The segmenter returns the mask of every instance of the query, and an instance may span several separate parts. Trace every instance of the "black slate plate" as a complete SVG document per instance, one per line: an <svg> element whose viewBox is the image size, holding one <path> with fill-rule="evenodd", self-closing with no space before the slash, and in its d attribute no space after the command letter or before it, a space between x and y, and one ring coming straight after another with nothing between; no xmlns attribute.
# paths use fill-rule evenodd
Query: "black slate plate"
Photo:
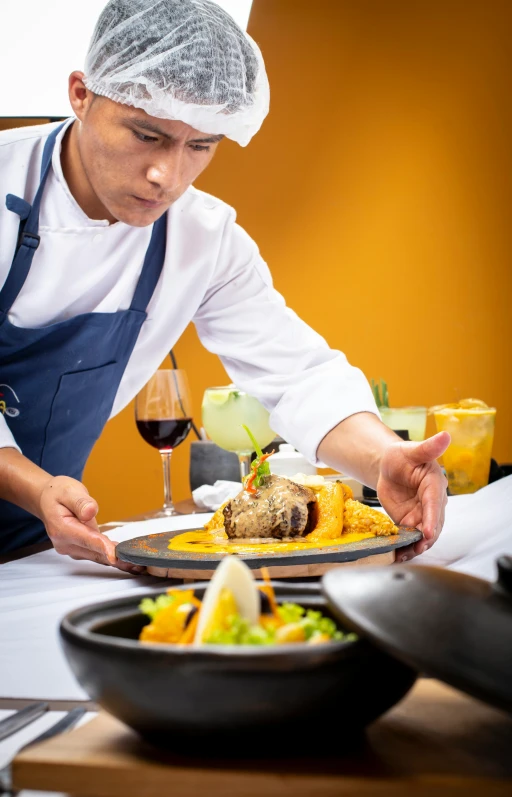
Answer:
<svg viewBox="0 0 512 797"><path fill-rule="evenodd" d="M391 551L414 543L422 539L422 533L416 529L409 530L399 526L399 534L385 537L376 537L357 542L293 552L246 555L240 555L249 567L254 569L271 566L286 566L330 562L347 562ZM168 550L168 544L171 539L179 534L190 531L200 531L204 529L183 529L139 537L117 544L116 555L120 560L137 565L165 568L198 569L214 569L226 554L218 554L183 552ZM233 543L233 554L237 553L237 544Z"/></svg>

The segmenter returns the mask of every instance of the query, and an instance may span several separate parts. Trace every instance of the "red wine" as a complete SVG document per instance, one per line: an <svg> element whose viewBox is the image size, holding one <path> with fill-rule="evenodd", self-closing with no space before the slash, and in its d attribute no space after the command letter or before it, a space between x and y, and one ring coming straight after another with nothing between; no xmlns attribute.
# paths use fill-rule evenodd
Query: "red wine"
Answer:
<svg viewBox="0 0 512 797"><path fill-rule="evenodd" d="M136 422L138 430L144 440L152 446L160 450L172 450L177 446L184 441L191 428L192 418L180 418L178 419L144 420L137 419Z"/></svg>

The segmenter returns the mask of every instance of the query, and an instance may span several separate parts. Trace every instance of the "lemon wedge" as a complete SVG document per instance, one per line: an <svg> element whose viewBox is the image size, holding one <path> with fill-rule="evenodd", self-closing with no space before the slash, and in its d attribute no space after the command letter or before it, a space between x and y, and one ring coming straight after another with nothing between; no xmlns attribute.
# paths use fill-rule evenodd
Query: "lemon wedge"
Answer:
<svg viewBox="0 0 512 797"><path fill-rule="evenodd" d="M431 414L447 409L454 409L458 408L459 405L456 403L447 403L445 404L434 405L428 409L428 413Z"/></svg>
<svg viewBox="0 0 512 797"><path fill-rule="evenodd" d="M209 403L218 406L224 405L229 399L233 391L229 389L221 390L209 391L207 399Z"/></svg>
<svg viewBox="0 0 512 797"><path fill-rule="evenodd" d="M250 568L240 559L236 556L228 555L219 564L206 590L203 598L194 639L194 646L204 644L204 639L209 637L213 631L222 626L224 620L229 616L235 613L248 620L252 626L258 622L260 607L260 596Z"/></svg>
<svg viewBox="0 0 512 797"><path fill-rule="evenodd" d="M428 412L431 414L445 410L472 409L487 409L488 405L482 400L473 398L466 398L468 399L463 399L458 402L435 405L429 408Z"/></svg>
<svg viewBox="0 0 512 797"><path fill-rule="evenodd" d="M478 399L472 398L468 398L460 401L458 406L463 409L484 408L488 408L488 405L483 401Z"/></svg>

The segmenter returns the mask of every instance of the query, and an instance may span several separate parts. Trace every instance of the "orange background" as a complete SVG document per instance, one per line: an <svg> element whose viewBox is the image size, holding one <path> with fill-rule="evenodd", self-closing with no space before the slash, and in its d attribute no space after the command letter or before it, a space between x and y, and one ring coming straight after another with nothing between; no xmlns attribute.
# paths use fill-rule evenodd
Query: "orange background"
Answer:
<svg viewBox="0 0 512 797"><path fill-rule="evenodd" d="M272 271L276 287L286 296L288 304L370 377L387 379L391 404L433 404L474 396L498 408L494 455L499 462L512 462L512 414L510 410L512 348L511 205L512 196L510 27L512 8L508 0L385 0L255 0L248 30L263 50L271 86L271 113L247 149L225 141L197 186L224 199L237 209L239 221L257 242ZM162 479L159 455L137 436L132 405L108 424L87 465L84 482L100 504L100 520L116 520L162 504ZM204 387L230 382L218 360L202 348L191 325L174 349L179 365L188 371L197 426ZM175 501L189 496L188 471L191 436L173 455L173 490Z"/></svg>

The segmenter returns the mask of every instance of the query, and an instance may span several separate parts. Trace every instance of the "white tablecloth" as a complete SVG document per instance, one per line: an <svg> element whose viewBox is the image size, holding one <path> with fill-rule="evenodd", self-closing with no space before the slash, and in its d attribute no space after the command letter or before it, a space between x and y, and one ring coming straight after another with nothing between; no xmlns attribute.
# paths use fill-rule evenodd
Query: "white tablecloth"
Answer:
<svg viewBox="0 0 512 797"><path fill-rule="evenodd" d="M14 698L68 700L85 700L90 699L76 681L68 666L61 648L58 630L60 619L70 611L84 605L122 596L151 588L160 589L166 584L166 580L142 575L137 577L112 568L85 561L75 561L50 550L0 566L0 698ZM141 535L202 526L213 513L206 513L134 523L110 531L107 536L119 542Z"/></svg>
<svg viewBox="0 0 512 797"><path fill-rule="evenodd" d="M69 611L86 604L145 590L149 587L162 588L166 581L145 576L136 577L89 562L77 562L57 554L53 550L0 566L0 698L9 698L87 700L87 696L75 680L61 651L58 633L59 620ZM444 532L432 550L413 560L414 564L440 565L491 580L495 579L495 558L504 553L512 554L512 476L493 483L473 495L450 497ZM201 515L180 516L176 518L133 523L109 532L110 537L118 541L161 531L201 526L212 513Z"/></svg>
<svg viewBox="0 0 512 797"><path fill-rule="evenodd" d="M471 495L453 496L449 498L444 529L437 543L426 553L412 560L412 564L444 567L491 581L496 579L496 559L503 554L512 555L512 475L492 483Z"/></svg>

